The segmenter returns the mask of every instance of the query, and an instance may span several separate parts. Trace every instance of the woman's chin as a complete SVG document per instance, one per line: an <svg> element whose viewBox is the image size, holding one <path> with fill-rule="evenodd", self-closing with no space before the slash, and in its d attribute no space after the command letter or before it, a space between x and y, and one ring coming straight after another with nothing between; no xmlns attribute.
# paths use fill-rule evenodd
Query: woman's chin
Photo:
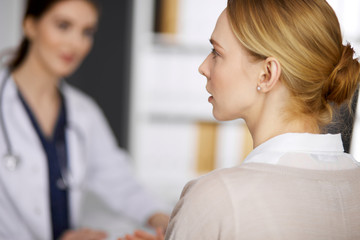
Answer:
<svg viewBox="0 0 360 240"><path fill-rule="evenodd" d="M70 76L75 72L73 71L58 71L60 72L56 72L58 73L56 74L58 78L66 78Z"/></svg>
<svg viewBox="0 0 360 240"><path fill-rule="evenodd" d="M54 68L54 72L60 77L67 77L73 74L76 70L78 66L78 64L71 64L66 65L61 65L56 67L58 68Z"/></svg>
<svg viewBox="0 0 360 240"><path fill-rule="evenodd" d="M236 118L232 118L221 113L216 112L213 108L213 114L214 118L218 121L230 121L235 119Z"/></svg>

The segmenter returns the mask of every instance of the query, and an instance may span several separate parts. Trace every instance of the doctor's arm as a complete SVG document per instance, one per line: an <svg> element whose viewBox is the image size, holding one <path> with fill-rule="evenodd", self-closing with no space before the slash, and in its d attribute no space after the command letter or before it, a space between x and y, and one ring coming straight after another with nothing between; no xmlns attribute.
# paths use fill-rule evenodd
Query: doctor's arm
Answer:
<svg viewBox="0 0 360 240"><path fill-rule="evenodd" d="M84 228L85 229L71 230L67 231L61 236L60 240L86 240L90 239L95 240L103 240L107 238L107 234L104 232L90 229Z"/></svg>
<svg viewBox="0 0 360 240"><path fill-rule="evenodd" d="M131 161L129 155L123 150L119 148L112 132L104 116L99 108L96 105L93 110L91 132L87 139L91 139L88 145L88 149L90 162L89 166L88 177L89 182L88 186L92 191L96 192L111 209L128 217L142 224L148 224L154 228L159 227L166 228L169 218L163 211L164 207L157 202L136 179L131 166Z"/></svg>
<svg viewBox="0 0 360 240"><path fill-rule="evenodd" d="M121 238L118 238L118 240L164 240L164 235L161 229L159 227L156 231L156 235L153 235L144 231L140 230L134 232L133 235L129 235L129 234Z"/></svg>

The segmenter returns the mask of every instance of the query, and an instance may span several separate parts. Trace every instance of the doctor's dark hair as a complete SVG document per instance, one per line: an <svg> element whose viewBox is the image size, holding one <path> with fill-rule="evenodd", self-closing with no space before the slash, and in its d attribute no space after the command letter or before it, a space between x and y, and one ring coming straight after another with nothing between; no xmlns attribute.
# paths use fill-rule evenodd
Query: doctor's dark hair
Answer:
<svg viewBox="0 0 360 240"><path fill-rule="evenodd" d="M51 7L57 3L64 1L70 1L68 0L27 0L27 3L23 19L23 23L27 17L32 17L36 20L40 19ZM30 42L28 38L24 35L21 43L17 49L13 58L10 62L8 68L9 66L10 71L12 71L19 67L25 58L28 52L30 46ZM96 0L81 0L87 2L93 5L99 14L100 12L100 6L98 1Z"/></svg>
<svg viewBox="0 0 360 240"><path fill-rule="evenodd" d="M227 8L228 18L234 33L241 44L257 59L265 59L269 57L275 57L281 64L281 74L280 81L290 90L291 98L286 110L287 119L309 117L316 128L322 127L331 121L333 113L333 107L349 101L352 97L359 84L360 78L360 65L358 59L354 59L354 51L350 44L344 45L339 23L335 13L329 4L324 0L228 0Z"/></svg>

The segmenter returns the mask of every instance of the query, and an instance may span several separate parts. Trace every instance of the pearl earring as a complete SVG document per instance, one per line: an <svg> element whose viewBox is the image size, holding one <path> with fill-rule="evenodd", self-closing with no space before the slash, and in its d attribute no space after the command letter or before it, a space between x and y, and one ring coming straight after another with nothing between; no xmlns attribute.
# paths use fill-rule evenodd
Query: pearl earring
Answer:
<svg viewBox="0 0 360 240"><path fill-rule="evenodd" d="M260 91L261 89L261 87L259 86L257 86L257 90Z"/></svg>

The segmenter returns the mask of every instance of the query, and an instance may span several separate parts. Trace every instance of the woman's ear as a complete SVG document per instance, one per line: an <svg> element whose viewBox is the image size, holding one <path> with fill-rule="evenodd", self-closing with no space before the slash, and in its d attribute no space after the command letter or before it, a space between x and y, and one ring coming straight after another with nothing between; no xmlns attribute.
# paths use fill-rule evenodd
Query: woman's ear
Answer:
<svg viewBox="0 0 360 240"><path fill-rule="evenodd" d="M279 62L276 58L272 57L268 57L264 62L263 69L258 85L261 89L262 92L269 92L279 81L281 73L281 66Z"/></svg>
<svg viewBox="0 0 360 240"><path fill-rule="evenodd" d="M36 22L34 18L35 17L29 16L25 18L23 22L23 30L26 37L30 40L32 40L35 35L36 29Z"/></svg>

